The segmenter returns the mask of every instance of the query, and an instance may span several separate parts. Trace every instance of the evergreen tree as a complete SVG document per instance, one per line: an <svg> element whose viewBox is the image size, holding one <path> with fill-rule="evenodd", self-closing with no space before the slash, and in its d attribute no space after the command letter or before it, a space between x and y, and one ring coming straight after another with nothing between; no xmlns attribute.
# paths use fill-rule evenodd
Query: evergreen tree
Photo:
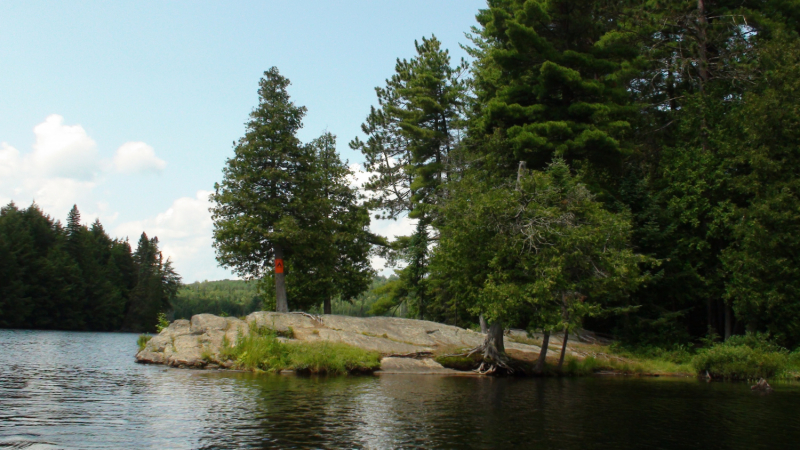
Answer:
<svg viewBox="0 0 800 450"><path fill-rule="evenodd" d="M497 153L485 154L508 176L513 174L518 161L525 161L529 168L542 169L557 155L572 164L595 170L593 179L586 180L602 186L610 184L608 173L619 173L625 155L631 152L631 144L626 140L631 130L630 117L634 111L629 104L628 80L633 76L637 49L628 33L621 33L624 2L548 0L490 0L487 8L476 15L480 26L472 37L475 45L470 51L476 59L473 73L476 96L476 115L471 126L473 136L479 140L496 133L508 138L508 146Z"/></svg>
<svg viewBox="0 0 800 450"><path fill-rule="evenodd" d="M358 204L358 192L349 185L352 172L339 158L335 146L335 136L327 132L309 145L311 160L311 175L304 185L303 193L308 213L303 217L310 220L302 226L307 229L310 242L302 247L288 267L293 302L307 308L323 299L323 313L331 314L331 301L336 297L349 301L368 288L374 275L369 262L369 255L375 238L369 231L370 218L367 208Z"/></svg>
<svg viewBox="0 0 800 450"><path fill-rule="evenodd" d="M215 205L211 209L214 222L214 235L218 261L246 278L262 278L275 266L274 276L276 307L279 312L288 312L285 282L285 262L291 261L294 253L302 252L302 245L313 245L306 229L301 224L309 222L307 214L311 213L300 194L311 174L309 149L301 144L295 135L300 128L306 108L293 105L286 90L290 82L274 67L265 72L259 84L259 104L252 112L246 126L246 132L234 148L235 156L228 160L223 172L223 181L215 185L215 193L210 196Z"/></svg>
<svg viewBox="0 0 800 450"><path fill-rule="evenodd" d="M403 259L407 264L400 277L391 284L410 283L406 286L393 286L392 292L404 294L395 301L409 300L420 318L424 317L429 296L425 287L430 229L436 217L436 206L441 202L442 186L457 168L450 156L458 144L463 126L463 110L466 86L462 76L467 67L464 61L453 67L447 50L441 49L441 43L434 36L415 43L417 55L409 60L397 60L394 76L387 80L386 88L376 88L379 108L373 107L362 130L368 137L366 143L355 138L349 146L364 153L367 171L375 173L364 187L373 194L372 208L382 212L382 217L396 219L406 214L418 220L414 236L397 239L392 246L393 254L389 260Z"/></svg>
<svg viewBox="0 0 800 450"><path fill-rule="evenodd" d="M165 261L158 247L158 237L148 238L146 234L142 233L132 259L136 267L137 281L130 294L123 329L134 330L154 331L159 313L166 313L171 307L171 301L176 297L181 284L181 279L174 270L169 259Z"/></svg>

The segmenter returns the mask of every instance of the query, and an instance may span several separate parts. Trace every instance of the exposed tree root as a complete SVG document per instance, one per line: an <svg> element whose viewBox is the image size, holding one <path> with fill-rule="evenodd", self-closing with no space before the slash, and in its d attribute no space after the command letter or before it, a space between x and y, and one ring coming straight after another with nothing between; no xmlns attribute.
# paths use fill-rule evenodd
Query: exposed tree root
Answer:
<svg viewBox="0 0 800 450"><path fill-rule="evenodd" d="M486 338L482 344L464 353L451 355L445 355L452 357L472 357L473 355L480 354L482 360L479 367L473 371L484 375L497 374L512 374L518 371L525 372L521 368L513 367L511 359L505 354L503 340L503 331L502 327L499 323L495 323L489 329Z"/></svg>

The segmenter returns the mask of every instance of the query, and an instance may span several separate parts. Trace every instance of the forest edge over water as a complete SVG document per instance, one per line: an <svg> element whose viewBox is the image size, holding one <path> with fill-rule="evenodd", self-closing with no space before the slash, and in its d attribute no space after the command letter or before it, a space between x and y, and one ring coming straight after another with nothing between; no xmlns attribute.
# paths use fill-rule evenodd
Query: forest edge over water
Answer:
<svg viewBox="0 0 800 450"><path fill-rule="evenodd" d="M792 2L589 2L492 0L478 15L468 48L473 61L453 63L434 35L415 43L416 57L399 61L363 125L365 140L355 138L349 145L364 155L370 178L361 192L350 184L351 172L335 151L336 137L329 131L307 144L295 137L306 110L290 101L287 78L271 67L259 82L258 101L212 195L215 245L219 262L255 284L264 310L332 312L334 302L350 301L369 289L375 277L368 258L377 254L401 265L394 278L374 289L376 314L405 312L408 316L479 329L487 334L480 353L493 370L510 370L502 338L505 328L522 328L546 342L556 334L564 342L584 328L615 335L619 351L684 365L720 377L789 376L796 371L800 341L800 260L800 216L797 88L800 84L800 11ZM77 206L63 227L33 205L22 211L12 203L0 211L0 326L9 327L152 330L176 300L181 279L158 251L158 240L142 235L135 253L127 242L109 238L98 221L90 228L80 224ZM415 218L415 233L391 241L368 231L372 214L385 218Z"/></svg>

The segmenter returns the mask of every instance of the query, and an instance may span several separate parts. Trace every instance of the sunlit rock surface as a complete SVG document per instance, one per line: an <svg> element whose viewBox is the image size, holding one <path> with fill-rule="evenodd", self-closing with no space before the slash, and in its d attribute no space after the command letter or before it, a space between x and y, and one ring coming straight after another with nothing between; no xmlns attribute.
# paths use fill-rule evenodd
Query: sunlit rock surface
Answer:
<svg viewBox="0 0 800 450"><path fill-rule="evenodd" d="M217 360L224 343L235 344L238 338L249 333L251 325L270 328L280 332L286 332L291 328L296 341L321 341L338 342L381 353L385 357L382 361L382 370L389 372L449 373L454 371L444 368L431 359L430 355L475 347L482 343L485 335L458 327L428 321L386 317L374 317L364 318L332 315L314 316L292 313L254 312L242 320L230 317L220 317L209 314L194 315L191 320L177 320L149 341L145 348L136 355L137 361L144 363L166 364L171 366L201 368L206 367L208 359ZM539 346L512 342L507 335L505 342L506 349L527 353L538 354L540 350Z"/></svg>

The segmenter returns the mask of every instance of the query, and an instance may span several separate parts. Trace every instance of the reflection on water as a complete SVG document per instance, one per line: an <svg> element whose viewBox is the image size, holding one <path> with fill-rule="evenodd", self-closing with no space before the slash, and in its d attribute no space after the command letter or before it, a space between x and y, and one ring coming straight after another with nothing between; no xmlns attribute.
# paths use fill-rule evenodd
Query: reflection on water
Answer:
<svg viewBox="0 0 800 450"><path fill-rule="evenodd" d="M419 376L345 377L320 378L179 370L135 364L136 334L47 332L0 330L0 447L38 443L34 448L90 449L191 448L529 448L540 449L639 448L696 448L709 449L796 448L800 438L800 386L779 383L771 396L752 394L746 384L704 383L695 380L600 378L564 379L507 379Z"/></svg>

